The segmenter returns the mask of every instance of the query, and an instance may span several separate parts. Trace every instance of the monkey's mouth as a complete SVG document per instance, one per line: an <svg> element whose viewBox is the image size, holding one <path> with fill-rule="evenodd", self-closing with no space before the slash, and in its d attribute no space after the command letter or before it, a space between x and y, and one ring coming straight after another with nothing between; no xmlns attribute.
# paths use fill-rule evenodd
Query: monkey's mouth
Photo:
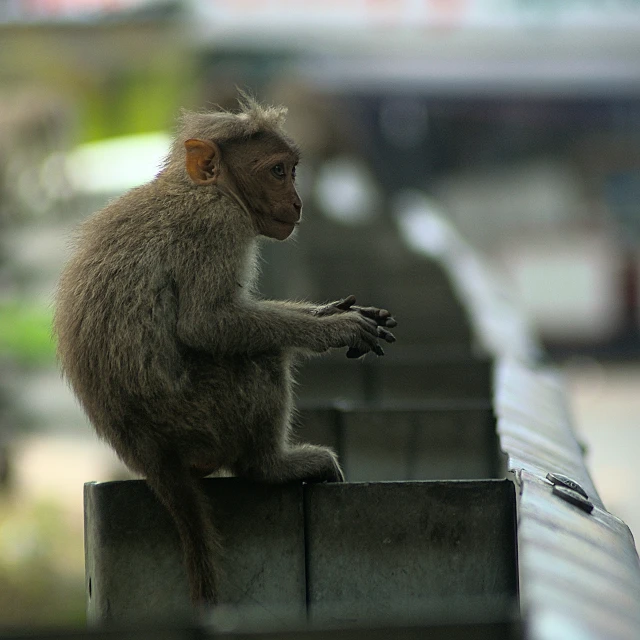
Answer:
<svg viewBox="0 0 640 640"><path fill-rule="evenodd" d="M284 226L296 226L300 224L300 221L284 220L276 218L271 219L277 223Z"/></svg>

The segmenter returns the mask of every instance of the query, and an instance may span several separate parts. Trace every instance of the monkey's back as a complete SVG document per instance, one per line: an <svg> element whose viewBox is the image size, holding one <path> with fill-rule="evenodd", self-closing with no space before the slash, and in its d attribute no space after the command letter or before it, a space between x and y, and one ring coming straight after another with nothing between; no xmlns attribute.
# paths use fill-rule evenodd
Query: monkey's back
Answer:
<svg viewBox="0 0 640 640"><path fill-rule="evenodd" d="M289 375L288 358L278 354L254 358L217 356L187 348L178 338L179 287L198 287L214 313L217 301L230 295L245 274L233 271L245 258L238 247L231 246L223 221L242 212L223 207L224 216L216 216L216 199L199 208L189 201L174 202L152 182L125 195L86 220L80 227L76 248L62 274L57 291L54 325L61 368L97 431L115 445L118 437L113 431L119 423L152 423L167 432L188 428L191 435L204 426L225 430L227 422L260 421L269 413L284 411L291 401L278 390L291 386L282 380ZM273 398L272 406L252 407L251 397ZM225 416L225 424L212 424L217 416ZM218 264L228 265L224 274ZM189 214L190 207L201 214Z"/></svg>
<svg viewBox="0 0 640 640"><path fill-rule="evenodd" d="M152 183L126 194L86 220L80 227L75 249L61 276L56 297L54 329L58 342L57 350L63 372L92 419L97 407L102 411L121 404L122 393L143 396L150 390L170 390L180 378L181 356L176 339L177 295L172 277L172 220L164 214L162 198Z"/></svg>

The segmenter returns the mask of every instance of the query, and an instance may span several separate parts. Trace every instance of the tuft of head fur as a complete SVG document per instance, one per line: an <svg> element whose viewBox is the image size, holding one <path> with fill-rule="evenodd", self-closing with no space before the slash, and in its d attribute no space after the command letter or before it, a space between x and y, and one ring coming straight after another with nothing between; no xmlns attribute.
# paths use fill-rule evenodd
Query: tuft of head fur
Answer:
<svg viewBox="0 0 640 640"><path fill-rule="evenodd" d="M263 106L252 97L242 92L238 101L240 108L238 112L231 112L222 110L206 113L190 112L183 109L179 122L179 132L178 137L181 143L190 137L198 137L220 143L250 137L260 131L271 132L280 135L284 134L283 126L287 111L286 107Z"/></svg>
<svg viewBox="0 0 640 640"><path fill-rule="evenodd" d="M202 112L194 112L182 109L178 122L177 133L169 156L166 161L165 166L169 170L174 163L182 165L185 153L184 148L185 141L191 138L209 140L221 145L232 141L246 139L260 132L271 133L290 142L283 127L287 112L287 108L283 106L268 106L260 104L256 99L247 93L239 91L239 110L235 112L220 109L216 111Z"/></svg>

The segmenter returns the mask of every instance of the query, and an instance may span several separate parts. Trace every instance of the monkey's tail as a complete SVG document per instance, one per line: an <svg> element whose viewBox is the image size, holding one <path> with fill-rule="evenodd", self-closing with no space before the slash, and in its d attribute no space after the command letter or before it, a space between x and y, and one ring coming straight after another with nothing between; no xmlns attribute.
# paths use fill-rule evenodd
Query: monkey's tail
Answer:
<svg viewBox="0 0 640 640"><path fill-rule="evenodd" d="M199 479L192 475L175 454L166 454L156 473L147 474L147 481L153 490L170 513L177 527L182 545L191 598L194 604L198 606L214 605L217 601L217 562L221 556L221 537L214 525L211 516L207 498Z"/></svg>

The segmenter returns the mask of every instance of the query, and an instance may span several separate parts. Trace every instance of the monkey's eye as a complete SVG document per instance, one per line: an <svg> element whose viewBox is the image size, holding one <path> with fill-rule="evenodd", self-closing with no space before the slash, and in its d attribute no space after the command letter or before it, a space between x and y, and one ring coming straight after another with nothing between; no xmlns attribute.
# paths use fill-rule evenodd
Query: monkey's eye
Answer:
<svg viewBox="0 0 640 640"><path fill-rule="evenodd" d="M277 164L272 168L272 172L275 176L279 178L283 178L285 176L285 172L284 165L282 164Z"/></svg>

